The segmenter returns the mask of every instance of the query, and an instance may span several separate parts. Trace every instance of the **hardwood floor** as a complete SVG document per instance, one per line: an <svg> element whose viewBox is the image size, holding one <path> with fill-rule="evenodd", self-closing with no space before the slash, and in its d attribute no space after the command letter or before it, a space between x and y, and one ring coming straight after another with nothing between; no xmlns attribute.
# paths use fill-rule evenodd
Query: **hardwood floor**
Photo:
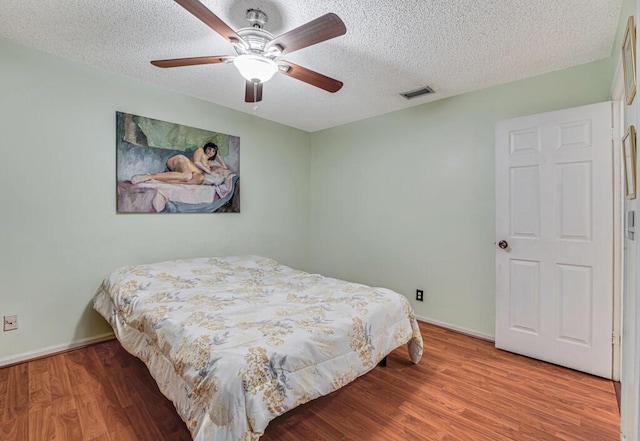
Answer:
<svg viewBox="0 0 640 441"><path fill-rule="evenodd" d="M412 365L403 346L389 355L387 368L379 367L338 391L299 407L272 421L260 441L323 441L488 440L569 440L602 441L619 439L619 416L613 382L494 349L492 343L469 337L431 325L420 323L426 348L424 357L418 365ZM116 341L112 340L70 352L0 369L0 439L10 441L32 440L161 441L191 440L190 435L169 401L163 397L142 363L124 351Z"/></svg>

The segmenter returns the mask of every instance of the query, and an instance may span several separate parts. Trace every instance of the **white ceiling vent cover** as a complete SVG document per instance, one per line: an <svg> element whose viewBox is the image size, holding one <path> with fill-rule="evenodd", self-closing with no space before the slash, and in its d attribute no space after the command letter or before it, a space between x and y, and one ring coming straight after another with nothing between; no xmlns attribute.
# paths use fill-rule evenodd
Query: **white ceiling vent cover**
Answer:
<svg viewBox="0 0 640 441"><path fill-rule="evenodd" d="M435 93L433 89L429 86L425 86L425 87L415 90L407 92L401 93L399 94L402 96L406 99L409 100L421 96Z"/></svg>

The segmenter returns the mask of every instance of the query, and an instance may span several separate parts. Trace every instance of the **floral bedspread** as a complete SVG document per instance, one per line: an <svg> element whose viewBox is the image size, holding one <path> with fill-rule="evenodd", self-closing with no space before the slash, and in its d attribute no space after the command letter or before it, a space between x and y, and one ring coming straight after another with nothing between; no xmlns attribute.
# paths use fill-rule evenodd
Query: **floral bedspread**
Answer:
<svg viewBox="0 0 640 441"><path fill-rule="evenodd" d="M415 364L422 356L422 340L412 308L405 297L387 289L370 287L295 270L264 257L244 256L240 257L186 259L147 265L123 267L113 272L103 281L94 298L94 308L109 321L123 347L145 362L162 392L172 401L196 441L257 441L273 418L295 407L339 388L375 367L379 361L398 346L408 343L409 356Z"/></svg>

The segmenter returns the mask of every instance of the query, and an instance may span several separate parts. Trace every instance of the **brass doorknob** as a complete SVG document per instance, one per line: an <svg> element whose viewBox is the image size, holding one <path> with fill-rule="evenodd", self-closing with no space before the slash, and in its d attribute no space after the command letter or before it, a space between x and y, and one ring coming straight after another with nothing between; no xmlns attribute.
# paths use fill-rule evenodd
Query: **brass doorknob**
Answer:
<svg viewBox="0 0 640 441"><path fill-rule="evenodd" d="M498 245L501 249L505 249L509 246L507 241L503 240L501 240L498 244Z"/></svg>

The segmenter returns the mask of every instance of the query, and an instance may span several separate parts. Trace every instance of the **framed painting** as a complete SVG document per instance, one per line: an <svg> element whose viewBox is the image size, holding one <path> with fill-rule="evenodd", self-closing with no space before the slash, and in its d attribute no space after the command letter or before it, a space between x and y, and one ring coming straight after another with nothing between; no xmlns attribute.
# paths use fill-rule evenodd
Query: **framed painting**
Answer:
<svg viewBox="0 0 640 441"><path fill-rule="evenodd" d="M630 16L628 20L626 29L622 45L622 61L624 78L625 94L627 106L632 103L636 93L636 36L634 20L633 16Z"/></svg>
<svg viewBox="0 0 640 441"><path fill-rule="evenodd" d="M636 193L636 134L634 126L632 124L627 131L622 141L624 169L625 193L625 197L628 199L636 199Z"/></svg>
<svg viewBox="0 0 640 441"><path fill-rule="evenodd" d="M187 213L240 212L240 142L239 137L121 112L116 112L116 147L117 213Z"/></svg>

